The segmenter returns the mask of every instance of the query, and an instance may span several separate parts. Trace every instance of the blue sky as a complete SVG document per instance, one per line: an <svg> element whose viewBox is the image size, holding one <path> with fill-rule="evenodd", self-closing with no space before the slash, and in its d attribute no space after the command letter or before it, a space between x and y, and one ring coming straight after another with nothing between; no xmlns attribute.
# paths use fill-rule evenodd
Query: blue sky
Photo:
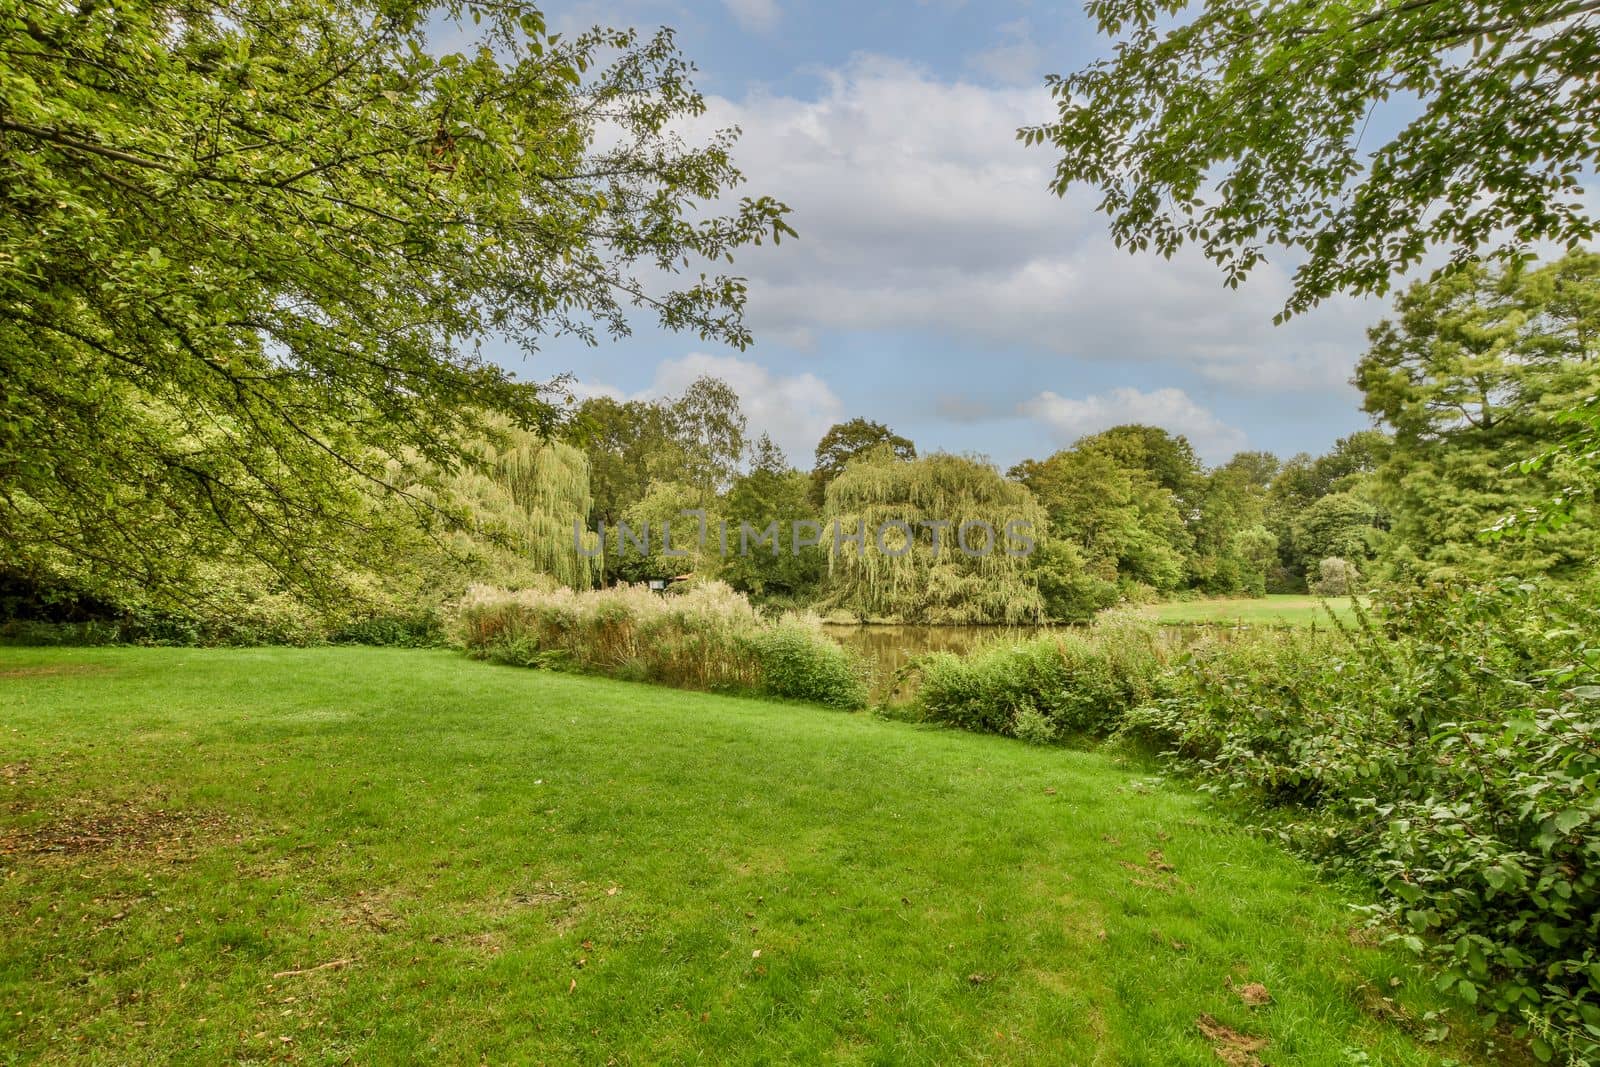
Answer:
<svg viewBox="0 0 1600 1067"><path fill-rule="evenodd" d="M743 353L656 330L641 319L635 336L594 349L556 340L532 359L510 361L526 377L575 373L584 392L643 397L676 393L699 373L717 373L741 392L753 430L769 430L798 466L808 466L816 439L834 421L864 414L913 438L921 450L977 451L1002 465L1048 454L1085 433L1124 421L1147 421L1187 435L1211 463L1243 448L1321 452L1339 436L1369 424L1347 379L1383 304L1340 299L1281 328L1270 325L1287 292L1286 271L1270 264L1235 292L1199 257L1132 256L1113 248L1089 191L1058 199L1046 191L1052 156L1015 143L1014 127L1051 114L1042 74L1080 65L1102 47L1078 4L920 0L851 4L794 0L606 0L548 8L556 29L594 25L673 26L710 102L706 130L736 124L745 131L734 157L750 179L745 191L773 195L791 205L799 240L751 251L734 268L751 279L747 316L758 342Z"/></svg>

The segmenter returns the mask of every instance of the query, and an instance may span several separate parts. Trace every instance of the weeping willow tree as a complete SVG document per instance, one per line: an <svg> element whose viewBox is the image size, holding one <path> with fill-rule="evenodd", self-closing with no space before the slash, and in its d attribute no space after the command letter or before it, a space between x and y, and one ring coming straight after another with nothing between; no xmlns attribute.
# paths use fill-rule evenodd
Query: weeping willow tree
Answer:
<svg viewBox="0 0 1600 1067"><path fill-rule="evenodd" d="M574 540L574 527L584 528L592 504L588 459L574 447L502 423L493 426L493 437L477 444L478 466L456 473L448 483L453 495L471 503L471 526L476 536L508 549L563 585L582 589L594 584L599 574L599 559L580 551ZM593 551L594 534L583 533L581 542L586 550Z"/></svg>
<svg viewBox="0 0 1600 1067"><path fill-rule="evenodd" d="M579 590L595 584L600 571L592 533L582 533L582 552L574 542L574 523L583 528L591 505L588 461L580 450L489 417L487 435L472 441L464 449L474 462L447 473L414 456L389 460L389 480L425 506L435 521L431 530L395 548L395 574L402 584L408 571L422 601L458 596L472 582L487 582L510 587L537 585L545 578Z"/></svg>
<svg viewBox="0 0 1600 1067"><path fill-rule="evenodd" d="M1045 514L1026 486L1004 479L987 461L941 453L905 462L886 452L876 452L852 463L827 488L822 544L831 551L826 606L864 619L932 623L1018 623L1043 621L1044 603L1028 572L1026 554L1046 532Z"/></svg>

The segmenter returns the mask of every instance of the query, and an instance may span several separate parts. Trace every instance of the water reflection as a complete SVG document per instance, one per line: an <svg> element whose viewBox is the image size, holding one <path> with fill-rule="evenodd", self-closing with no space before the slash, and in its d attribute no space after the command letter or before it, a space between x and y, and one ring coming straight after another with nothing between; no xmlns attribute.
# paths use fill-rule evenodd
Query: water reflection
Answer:
<svg viewBox="0 0 1600 1067"><path fill-rule="evenodd" d="M856 651L872 668L873 695L876 700L896 702L908 699L911 694L898 674L914 657L932 652L964 654L980 643L998 639L1023 639L1042 633L1067 628L1046 626L1016 627L965 625L846 625L828 624L823 629L841 644Z"/></svg>

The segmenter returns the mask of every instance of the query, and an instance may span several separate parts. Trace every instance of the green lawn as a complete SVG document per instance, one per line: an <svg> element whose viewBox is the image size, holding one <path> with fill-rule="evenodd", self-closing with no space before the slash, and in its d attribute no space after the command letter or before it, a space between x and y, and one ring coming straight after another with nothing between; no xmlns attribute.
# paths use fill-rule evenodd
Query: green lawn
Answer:
<svg viewBox="0 0 1600 1067"><path fill-rule="evenodd" d="M1247 837L1191 793L1110 758L833 712L484 665L444 651L331 649L0 649L0 1062L596 1063L753 1062L1218 1064L1217 1052L1256 1037L1271 1043L1228 1062L1286 1064L1501 1062L1457 1020L1445 1045L1423 1044L1430 987L1396 957L1351 934L1351 902L1266 843ZM1272 1003L1247 1007L1237 990L1258 981Z"/></svg>
<svg viewBox="0 0 1600 1067"><path fill-rule="evenodd" d="M1328 608L1344 620L1353 616L1352 597L1325 598L1308 595L1274 594L1259 598L1223 598L1161 603L1140 608L1141 613L1164 625L1231 625L1240 624L1282 626L1330 625Z"/></svg>

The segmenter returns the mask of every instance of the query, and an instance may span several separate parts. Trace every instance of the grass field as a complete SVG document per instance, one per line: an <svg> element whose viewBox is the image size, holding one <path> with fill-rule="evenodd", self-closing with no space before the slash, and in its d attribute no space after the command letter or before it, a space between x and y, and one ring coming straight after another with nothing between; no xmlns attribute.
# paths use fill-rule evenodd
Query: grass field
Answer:
<svg viewBox="0 0 1600 1067"><path fill-rule="evenodd" d="M825 711L478 664L444 651L326 649L0 649L0 1062L594 1063L737 1062L1164 1064L1298 1064L1504 1062L1457 1020L1444 1044L1426 1044L1429 984L1353 928L1352 901L1214 813L1196 795L1107 757Z"/></svg>
<svg viewBox="0 0 1600 1067"><path fill-rule="evenodd" d="M1139 609L1141 613L1164 625L1251 625L1284 626L1330 625L1328 609L1344 620L1353 615L1353 597L1323 598L1309 595L1275 594L1259 598L1223 598L1159 603Z"/></svg>

